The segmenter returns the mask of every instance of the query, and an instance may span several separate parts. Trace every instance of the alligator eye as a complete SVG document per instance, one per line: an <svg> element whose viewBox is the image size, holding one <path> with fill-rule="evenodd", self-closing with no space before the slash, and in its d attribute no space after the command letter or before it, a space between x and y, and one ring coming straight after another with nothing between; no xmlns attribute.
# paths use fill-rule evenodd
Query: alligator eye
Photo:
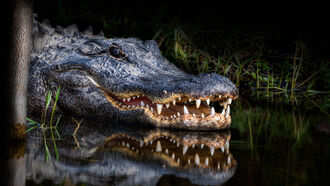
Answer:
<svg viewBox="0 0 330 186"><path fill-rule="evenodd" d="M109 50L108 48L108 52L110 56L110 57L114 58L118 60L123 60L128 56L118 47L120 46L118 46L114 44L115 45L110 45Z"/></svg>

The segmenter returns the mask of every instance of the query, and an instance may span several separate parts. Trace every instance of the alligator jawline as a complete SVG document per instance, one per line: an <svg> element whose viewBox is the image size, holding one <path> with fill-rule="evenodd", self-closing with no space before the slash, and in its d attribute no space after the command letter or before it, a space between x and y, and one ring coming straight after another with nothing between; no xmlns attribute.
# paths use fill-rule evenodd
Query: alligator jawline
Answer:
<svg viewBox="0 0 330 186"><path fill-rule="evenodd" d="M111 150L121 151L126 154L130 154L132 157L141 158L145 156L152 156L167 162L168 166L175 167L187 168L195 166L206 168L213 170L222 171L227 170L236 165L236 163L229 151L229 144L230 136L225 136L228 138L220 139L219 144L210 144L206 141L202 141L194 142L177 139L170 135L154 135L142 140L123 134L118 134L108 138L102 147L103 148Z"/></svg>
<svg viewBox="0 0 330 186"><path fill-rule="evenodd" d="M170 124L188 122L195 124L198 123L202 123L205 127L209 123L215 124L217 128L221 129L226 128L231 122L230 109L230 105L233 99L235 99L238 97L229 94L219 95L214 95L206 97L200 98L194 98L187 95L182 95L174 94L166 99L158 100L153 101L144 94L140 92L133 93L122 95L115 95L106 91L97 83L92 78L88 76L88 79L97 87L101 90L111 104L121 110L125 110L126 111L130 110L143 109L148 117L154 121L160 126L167 126ZM223 108L221 113L216 113L214 107L210 108L210 102L215 102L218 101Z"/></svg>

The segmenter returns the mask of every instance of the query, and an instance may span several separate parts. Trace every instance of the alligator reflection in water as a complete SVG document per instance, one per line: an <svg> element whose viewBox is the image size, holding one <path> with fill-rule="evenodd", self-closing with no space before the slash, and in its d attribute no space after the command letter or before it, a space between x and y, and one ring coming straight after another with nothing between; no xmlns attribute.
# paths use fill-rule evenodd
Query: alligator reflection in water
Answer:
<svg viewBox="0 0 330 186"><path fill-rule="evenodd" d="M74 183L102 184L106 183L125 184L148 184L155 185L163 175L173 175L177 177L189 179L191 183L200 184L220 184L225 182L233 176L236 170L237 164L229 150L230 131L214 132L201 132L171 131L159 129L150 129L146 130L142 129L126 128L110 128L99 124L95 125L84 123L79 129L76 140L72 136L74 129L74 125L66 125L66 127L60 129L62 139L56 143L60 158L57 162L54 155L48 163L45 162L45 153L43 140L37 139L39 131L29 134L27 146L27 163L26 165L27 179L39 183L44 180L51 180L55 183L62 183L67 179ZM50 150L52 143L50 139L48 145Z"/></svg>

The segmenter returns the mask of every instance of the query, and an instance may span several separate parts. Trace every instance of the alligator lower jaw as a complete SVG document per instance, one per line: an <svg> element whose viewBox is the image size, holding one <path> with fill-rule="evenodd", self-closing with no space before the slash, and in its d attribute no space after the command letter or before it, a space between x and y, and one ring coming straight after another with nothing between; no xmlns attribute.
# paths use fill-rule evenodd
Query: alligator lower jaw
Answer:
<svg viewBox="0 0 330 186"><path fill-rule="evenodd" d="M132 110L144 110L146 116L148 116L149 122L155 124L159 127L204 130L224 129L229 127L231 122L230 109L230 105L233 99L236 99L237 96L233 96L228 94L224 95L216 95L205 98L201 98L197 99L182 95L175 95L162 101L164 103L157 103L157 100L153 101L143 94L139 93L127 95L116 95L105 93L108 101L118 109L127 111ZM221 113L216 113L214 107L209 106L211 101L214 102L219 102L223 108Z"/></svg>
<svg viewBox="0 0 330 186"><path fill-rule="evenodd" d="M205 139L192 136L182 138L174 136L167 132L163 133L153 133L143 139L137 139L131 136L124 134L118 134L108 137L102 147L111 150L120 151L138 159L143 159L146 157L162 160L166 164L171 167L176 167L186 169L193 167L197 167L217 171L226 171L236 166L236 162L229 150L229 146L230 134L221 134L214 140Z"/></svg>

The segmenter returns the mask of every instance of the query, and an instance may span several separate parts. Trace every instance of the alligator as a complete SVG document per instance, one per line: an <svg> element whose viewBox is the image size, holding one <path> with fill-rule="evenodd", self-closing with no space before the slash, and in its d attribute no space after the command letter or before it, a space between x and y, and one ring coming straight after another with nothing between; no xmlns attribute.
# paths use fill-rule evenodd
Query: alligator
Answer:
<svg viewBox="0 0 330 186"><path fill-rule="evenodd" d="M33 36L33 50L30 63L28 93L28 111L35 113L42 112L46 104L45 96L48 91L52 92L54 102L57 89L60 87L60 93L57 104L59 111L78 116L110 121L118 121L130 123L140 123L162 128L168 128L198 130L217 130L229 128L231 122L230 105L238 96L238 91L234 84L227 78L215 73L192 75L181 70L162 56L157 43L153 40L142 41L136 38L105 38L103 32L94 35L91 27L82 32L78 30L76 25L71 25L66 28L59 27L53 28L48 21L39 22L34 19ZM223 109L216 112L213 102L219 102Z"/></svg>
<svg viewBox="0 0 330 186"><path fill-rule="evenodd" d="M229 144L231 135L229 130L217 131L194 131L172 130L158 128L146 129L136 126L135 128L129 127L110 127L105 123L101 124L88 122L84 120L75 138L72 135L75 129L75 124L71 122L65 122L65 125L61 124L58 130L61 135L61 139L57 144L57 150L59 154L59 160L56 160L55 153L52 140L45 140L49 148L51 158L49 162L45 162L45 143L42 131L36 130L28 134L26 156L26 178L40 184L43 180L51 180L55 183L60 184L64 182L76 184L81 183L85 183L88 185L105 185L111 183L114 185L155 185L160 182L162 177L169 175L175 176L179 179L188 179L192 184L211 185L217 185L222 184L231 178L235 173L238 164L229 150Z"/></svg>

